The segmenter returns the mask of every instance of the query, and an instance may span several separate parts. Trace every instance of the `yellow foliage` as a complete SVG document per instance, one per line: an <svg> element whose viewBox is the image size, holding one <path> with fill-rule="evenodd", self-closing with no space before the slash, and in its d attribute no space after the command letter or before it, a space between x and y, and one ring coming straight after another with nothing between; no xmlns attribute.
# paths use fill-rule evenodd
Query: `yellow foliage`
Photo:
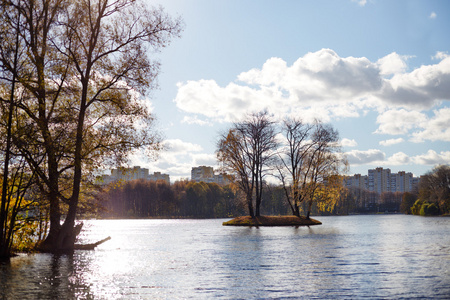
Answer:
<svg viewBox="0 0 450 300"><path fill-rule="evenodd" d="M339 175L334 175L334 176L327 178L326 184L320 184L317 189L314 196L316 201L319 212L332 212L336 206L343 197L346 190L343 185L343 177Z"/></svg>

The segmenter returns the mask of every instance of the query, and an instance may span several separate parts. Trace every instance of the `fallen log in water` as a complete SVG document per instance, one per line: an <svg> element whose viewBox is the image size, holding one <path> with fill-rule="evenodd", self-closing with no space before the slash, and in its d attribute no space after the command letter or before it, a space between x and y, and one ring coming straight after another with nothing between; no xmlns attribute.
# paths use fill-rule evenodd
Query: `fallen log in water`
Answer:
<svg viewBox="0 0 450 300"><path fill-rule="evenodd" d="M89 244L75 244L74 247L75 250L93 250L99 245L111 239L110 235L109 237L106 238L102 240L95 243Z"/></svg>

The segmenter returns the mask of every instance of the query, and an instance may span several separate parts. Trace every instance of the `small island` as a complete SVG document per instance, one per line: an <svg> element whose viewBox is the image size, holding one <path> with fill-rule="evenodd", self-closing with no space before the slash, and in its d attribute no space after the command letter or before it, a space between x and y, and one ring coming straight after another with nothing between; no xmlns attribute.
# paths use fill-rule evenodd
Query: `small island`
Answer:
<svg viewBox="0 0 450 300"><path fill-rule="evenodd" d="M301 217L293 216L260 216L256 217L246 216L240 216L242 217L237 217L227 222L223 222L223 226L257 226L255 227L264 226L304 226L321 225L322 223L317 220L300 216Z"/></svg>

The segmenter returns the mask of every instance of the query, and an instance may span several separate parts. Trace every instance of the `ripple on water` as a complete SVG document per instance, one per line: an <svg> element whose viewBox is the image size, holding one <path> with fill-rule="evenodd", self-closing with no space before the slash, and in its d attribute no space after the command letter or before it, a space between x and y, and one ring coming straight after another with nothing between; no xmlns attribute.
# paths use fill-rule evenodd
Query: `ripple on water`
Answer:
<svg viewBox="0 0 450 300"><path fill-rule="evenodd" d="M226 299L355 298L411 298L446 299L450 292L450 218L419 218L412 216L381 216L320 217L323 225L309 228L282 227L242 228L220 226L223 220L120 220L86 221L86 228L82 233L82 240L89 243L111 235L112 240L99 246L95 251L77 251L72 256L54 256L45 254L23 255L13 258L9 264L0 263L0 298L13 299L53 299L57 297L68 299L203 299L220 298Z"/></svg>

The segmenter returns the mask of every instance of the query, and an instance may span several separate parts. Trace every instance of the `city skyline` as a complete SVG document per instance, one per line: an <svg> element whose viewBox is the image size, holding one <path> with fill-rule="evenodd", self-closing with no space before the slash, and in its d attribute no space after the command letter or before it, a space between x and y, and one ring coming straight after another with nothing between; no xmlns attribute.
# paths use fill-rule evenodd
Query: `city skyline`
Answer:
<svg viewBox="0 0 450 300"><path fill-rule="evenodd" d="M409 192L418 186L420 178L415 176L410 172L406 171L391 172L390 168L377 167L376 169L367 169L367 175L360 174L348 175L344 176L344 186L349 188L354 187L376 192L380 194L383 192ZM142 179L153 181L163 180L170 184L170 174L164 174L160 172L154 172L151 175L149 169L138 166L134 166L130 168L114 168L110 170L111 175L107 174L102 175L102 184L108 184L118 180L122 180L126 181ZM228 176L220 170L216 170L211 166L197 166L191 168L191 174L190 178L183 178L177 180L186 180L198 182L215 183L222 185L230 183Z"/></svg>
<svg viewBox="0 0 450 300"><path fill-rule="evenodd" d="M174 180L188 177L192 165L217 165L214 151L219 134L231 126L232 122L241 120L246 113L265 109L277 119L287 116L296 116L308 121L318 118L336 128L340 135L341 144L350 164L349 174L361 173L365 170L382 166L396 172L409 169L415 176L423 175L437 165L450 163L450 43L447 30L450 26L450 3L446 1L283 1L261 1L257 3L251 1L149 0L150 4L163 6L169 14L183 17L186 26L182 36L156 56L161 61L161 73L158 79L159 88L148 95L148 103L158 120L166 149L156 161L148 161L139 152L132 156L129 165L140 165L164 173L170 173Z"/></svg>

